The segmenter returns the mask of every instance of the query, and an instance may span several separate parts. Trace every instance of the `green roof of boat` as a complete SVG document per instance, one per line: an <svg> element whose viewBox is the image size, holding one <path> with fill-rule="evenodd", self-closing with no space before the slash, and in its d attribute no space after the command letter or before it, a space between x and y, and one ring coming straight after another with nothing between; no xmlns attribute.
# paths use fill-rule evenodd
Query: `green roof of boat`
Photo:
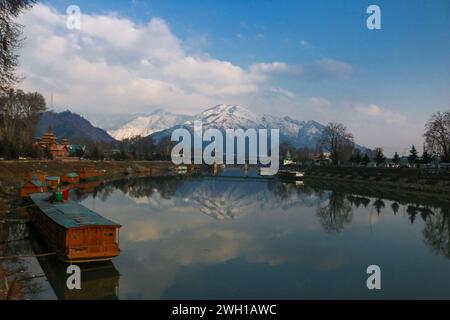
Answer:
<svg viewBox="0 0 450 320"><path fill-rule="evenodd" d="M78 174L73 172L69 173L65 176L67 176L71 178L79 177L78 176Z"/></svg>
<svg viewBox="0 0 450 320"><path fill-rule="evenodd" d="M121 225L107 219L95 212L87 208L76 202L70 200L63 202L52 202L48 200L52 193L34 193L30 195L31 200L38 206L40 210L56 223L68 229L89 226L113 226L120 227Z"/></svg>
<svg viewBox="0 0 450 320"><path fill-rule="evenodd" d="M50 180L54 181L52 180L56 181L60 179L60 177L58 176L46 176L45 178L46 180Z"/></svg>

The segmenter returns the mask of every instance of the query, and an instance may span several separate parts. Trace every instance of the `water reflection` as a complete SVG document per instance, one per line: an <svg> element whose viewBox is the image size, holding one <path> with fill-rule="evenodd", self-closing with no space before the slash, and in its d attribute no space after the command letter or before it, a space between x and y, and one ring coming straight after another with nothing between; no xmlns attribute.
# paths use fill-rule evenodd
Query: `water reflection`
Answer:
<svg viewBox="0 0 450 320"><path fill-rule="evenodd" d="M353 216L353 212L351 203L346 195L336 191L334 191L330 194L327 205L318 207L317 214L319 218L321 224L326 232L341 232L344 228L346 224L350 224Z"/></svg>
<svg viewBox="0 0 450 320"><path fill-rule="evenodd" d="M98 187L95 197L91 194L82 199L83 203L124 225L121 236L123 253L115 262L122 275L120 298L319 298L331 298L372 297L365 287L365 267L376 262L388 270L402 270L402 275L386 273L385 277L393 284L378 297L450 297L450 273L448 261L437 260L440 254L448 257L448 217L444 213L446 201L432 201L426 196L406 196L402 193L386 193L347 186L323 186L308 182L302 185L254 178L238 178L233 174L227 176L196 178L146 178L118 181ZM408 290L410 278L425 279L415 284L417 291ZM423 274L425 269L434 279L426 279Z"/></svg>
<svg viewBox="0 0 450 320"><path fill-rule="evenodd" d="M435 253L446 257L450 259L450 208L442 208L438 214L434 214L431 210L427 210L425 218L425 228L423 231L424 238L426 243L431 249Z"/></svg>
<svg viewBox="0 0 450 320"><path fill-rule="evenodd" d="M128 179L100 184L93 189L79 190L76 194L82 204L123 225L120 233L122 254L111 265L92 273L84 298L156 299L239 298L387 298L450 297L450 285L449 208L447 199L433 199L426 195L407 195L403 193L341 184L325 184L310 181L300 184L258 178L249 170L246 177L239 177L239 171L226 169L217 177L173 177ZM80 298L64 289L60 268L48 258L39 261L57 298ZM387 285L377 296L365 288L367 266L375 263L382 267L384 280ZM50 290L43 285L40 291Z"/></svg>

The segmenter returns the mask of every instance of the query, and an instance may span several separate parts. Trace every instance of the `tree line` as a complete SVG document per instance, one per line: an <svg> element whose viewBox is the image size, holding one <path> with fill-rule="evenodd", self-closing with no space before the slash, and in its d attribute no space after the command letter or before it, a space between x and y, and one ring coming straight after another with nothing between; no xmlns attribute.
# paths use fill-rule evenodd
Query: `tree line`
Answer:
<svg viewBox="0 0 450 320"><path fill-rule="evenodd" d="M361 165L366 165L374 161L378 166L386 163L387 159L382 148L378 147L372 150L356 146L353 134L341 123L330 122L325 128L319 140L317 148L313 150L306 148L295 148L287 142L280 145L280 152L282 156L288 151L292 154L294 159L298 162L302 162L316 160L325 160L324 153L329 153L329 157L331 164L336 166L346 163L351 163ZM424 164L428 164L436 159L441 162L450 163L450 111L433 113L425 125L424 140L424 150L420 157L415 146L412 145L407 158L409 164L413 165ZM401 158L397 151L391 160L393 164L398 166L401 162Z"/></svg>

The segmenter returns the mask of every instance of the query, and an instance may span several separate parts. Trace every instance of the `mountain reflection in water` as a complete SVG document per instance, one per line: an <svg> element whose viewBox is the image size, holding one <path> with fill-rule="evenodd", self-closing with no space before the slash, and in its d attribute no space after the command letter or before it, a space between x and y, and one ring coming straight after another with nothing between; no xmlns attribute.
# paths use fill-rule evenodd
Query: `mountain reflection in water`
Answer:
<svg viewBox="0 0 450 320"><path fill-rule="evenodd" d="M229 299L250 298L254 299L357 298L450 298L450 219L449 199L379 190L372 186L348 185L307 181L303 185L275 180L257 178L253 173L247 178L239 177L239 171L227 168L221 177L175 177L127 179L101 184L91 193L76 193L82 204L123 225L120 236L122 254L112 262L120 274L119 284L118 299ZM366 286L367 267L373 264L380 265L382 272L382 291L369 291Z"/></svg>

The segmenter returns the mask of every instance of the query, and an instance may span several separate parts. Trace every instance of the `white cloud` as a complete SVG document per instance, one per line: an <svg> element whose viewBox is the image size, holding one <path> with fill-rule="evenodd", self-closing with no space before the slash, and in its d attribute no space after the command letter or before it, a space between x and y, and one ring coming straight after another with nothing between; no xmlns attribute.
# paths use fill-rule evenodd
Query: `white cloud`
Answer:
<svg viewBox="0 0 450 320"><path fill-rule="evenodd" d="M311 78L338 78L352 70L346 63L333 60L320 60L308 65L291 65L281 61L254 63L247 68L236 65L231 62L213 58L193 47L198 41L183 41L174 35L166 21L160 18L153 18L145 24L139 24L116 14L82 14L81 19L81 30L68 30L65 15L48 5L38 4L20 18L25 27L26 44L21 52L21 72L25 77L22 87L26 90L40 91L48 98L53 94L56 107L67 108L80 113L102 113L146 112L156 108L164 108L173 112L196 113L209 106L221 103L243 104L250 108L267 108L277 104L282 105L286 98L295 98L296 94L273 84L275 75ZM198 47L204 46L206 39L203 35ZM273 94L269 102L267 93ZM266 106L260 104L261 100L266 102Z"/></svg>
<svg viewBox="0 0 450 320"><path fill-rule="evenodd" d="M250 67L251 72L258 74L264 73L275 72L285 72L290 70L290 66L286 63L282 62L273 62L271 63L260 63L252 64Z"/></svg>
<svg viewBox="0 0 450 320"><path fill-rule="evenodd" d="M381 120L389 125L395 124L399 125L397 124L403 125L407 123L407 117L397 112L384 108L382 108L375 104L371 104L367 106L356 106L354 109L358 112L366 115L372 118Z"/></svg>
<svg viewBox="0 0 450 320"><path fill-rule="evenodd" d="M268 79L227 61L210 58L205 55L189 55L183 47L183 42L174 35L165 21L159 18L153 18L147 24L139 25L128 19L113 15L81 15L81 30L67 30L65 16L48 6L39 3L21 18L27 40L21 54L21 72L26 78L23 84L24 89L40 91L48 97L53 93L56 105L67 107L79 112L125 112L144 112L154 108L166 108L176 112L196 113L206 106L234 99L236 96L256 94Z"/></svg>
<svg viewBox="0 0 450 320"><path fill-rule="evenodd" d="M286 97L292 99L296 97L295 93L292 92L286 89L285 89L278 87L270 87L270 91L272 92Z"/></svg>

